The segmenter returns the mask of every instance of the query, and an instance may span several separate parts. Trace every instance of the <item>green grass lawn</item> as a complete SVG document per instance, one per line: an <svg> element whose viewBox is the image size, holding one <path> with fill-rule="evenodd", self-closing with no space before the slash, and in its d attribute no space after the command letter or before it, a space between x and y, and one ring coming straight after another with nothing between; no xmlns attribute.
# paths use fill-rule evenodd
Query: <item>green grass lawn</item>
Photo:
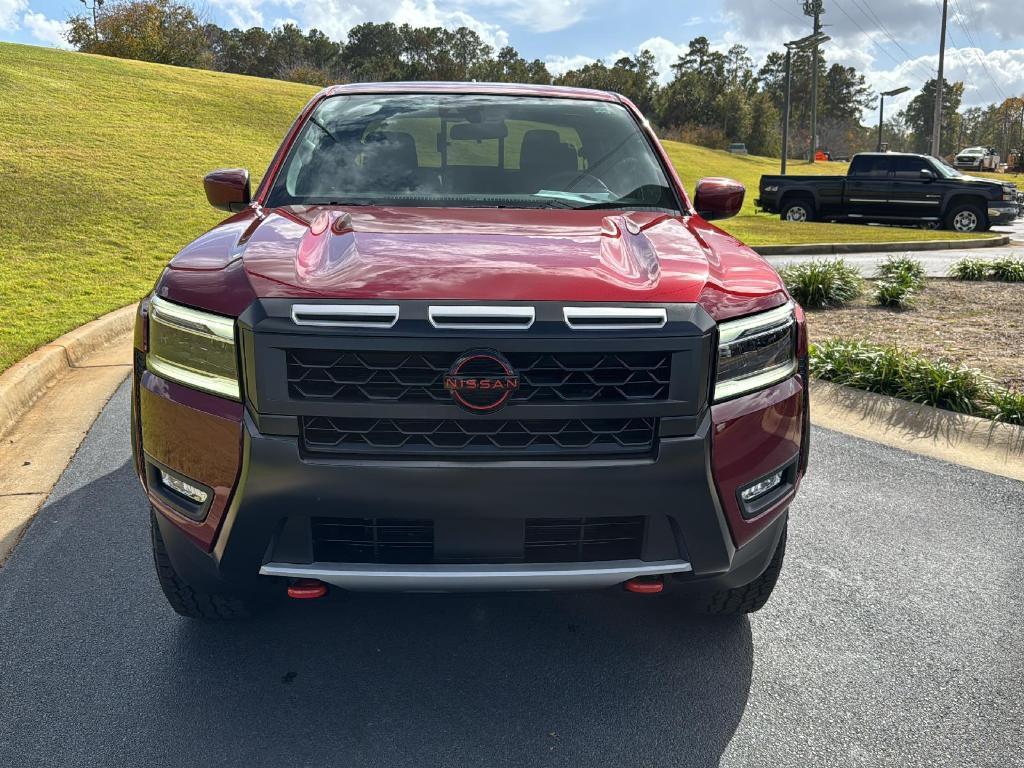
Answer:
<svg viewBox="0 0 1024 768"><path fill-rule="evenodd" d="M207 205L200 181L204 173L219 166L250 167L256 183L294 117L315 89L297 84L85 55L37 47L0 43L0 186L4 207L0 227L0 370L62 333L137 299L151 287L164 263L181 247L223 217ZM673 142L665 142L687 185L706 175L734 176L751 190L743 215L723 224L750 244L944 238L945 233L846 225L786 224L773 217L752 215L759 174L776 172L777 162L766 158L742 157ZM797 172L840 173L846 168L838 164L794 165Z"/></svg>

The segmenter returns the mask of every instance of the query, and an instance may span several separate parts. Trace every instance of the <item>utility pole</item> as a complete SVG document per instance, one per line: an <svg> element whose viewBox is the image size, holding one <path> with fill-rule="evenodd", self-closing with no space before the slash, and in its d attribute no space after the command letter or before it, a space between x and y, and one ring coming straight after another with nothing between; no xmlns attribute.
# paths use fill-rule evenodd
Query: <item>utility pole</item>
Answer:
<svg viewBox="0 0 1024 768"><path fill-rule="evenodd" d="M89 5L86 0L79 0L87 10L91 12L92 17L93 31L94 35L98 36L97 23L97 10L103 6L105 0L93 0L92 5Z"/></svg>
<svg viewBox="0 0 1024 768"><path fill-rule="evenodd" d="M938 77L936 82L931 155L937 158L941 155L941 135L944 71L944 62L948 9L948 0L943 0L941 30L938 69Z"/></svg>
<svg viewBox="0 0 1024 768"><path fill-rule="evenodd" d="M809 162L814 163L817 150L817 117L818 95L818 62L819 48L816 43L812 49L811 105L811 142ZM821 14L824 13L823 0L804 0L803 5L804 16L813 17L813 35L817 36L821 31Z"/></svg>

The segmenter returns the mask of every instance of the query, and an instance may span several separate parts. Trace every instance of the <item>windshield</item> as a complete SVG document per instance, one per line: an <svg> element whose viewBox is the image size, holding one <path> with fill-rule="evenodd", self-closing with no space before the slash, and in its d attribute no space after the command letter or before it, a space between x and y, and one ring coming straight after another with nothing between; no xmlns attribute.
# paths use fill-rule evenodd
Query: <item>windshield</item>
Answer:
<svg viewBox="0 0 1024 768"><path fill-rule="evenodd" d="M659 160L631 114L620 104L569 99L435 94L330 96L318 106L301 130L269 193L268 206L315 204L461 207L645 208L678 211L678 203Z"/></svg>
<svg viewBox="0 0 1024 768"><path fill-rule="evenodd" d="M942 159L930 156L930 160L940 174L946 178L961 178L963 175L956 169L948 164Z"/></svg>

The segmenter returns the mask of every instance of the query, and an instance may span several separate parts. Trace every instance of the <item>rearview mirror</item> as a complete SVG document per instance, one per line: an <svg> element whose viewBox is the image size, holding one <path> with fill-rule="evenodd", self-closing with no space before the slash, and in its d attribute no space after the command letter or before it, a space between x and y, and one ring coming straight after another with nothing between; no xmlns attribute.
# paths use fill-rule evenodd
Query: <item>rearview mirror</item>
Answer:
<svg viewBox="0 0 1024 768"><path fill-rule="evenodd" d="M737 215L742 207L745 196L745 187L740 183L731 179L714 177L701 179L696 185L694 205L701 217L709 221L729 218Z"/></svg>
<svg viewBox="0 0 1024 768"><path fill-rule="evenodd" d="M212 171L204 177L204 188L209 203L216 208L232 212L237 212L249 205L251 198L249 173L247 169L237 168L231 168Z"/></svg>
<svg viewBox="0 0 1024 768"><path fill-rule="evenodd" d="M934 171L927 169L920 169L920 176L922 181L929 182L933 181L936 177Z"/></svg>

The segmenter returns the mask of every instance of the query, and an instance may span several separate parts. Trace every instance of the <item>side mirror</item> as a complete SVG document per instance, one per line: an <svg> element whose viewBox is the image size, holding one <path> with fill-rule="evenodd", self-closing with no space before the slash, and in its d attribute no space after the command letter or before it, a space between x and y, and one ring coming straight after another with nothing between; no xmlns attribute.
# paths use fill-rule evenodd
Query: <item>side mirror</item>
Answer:
<svg viewBox="0 0 1024 768"><path fill-rule="evenodd" d="M920 177L921 181L926 182L930 182L935 180L936 176L933 170L927 169L920 169Z"/></svg>
<svg viewBox="0 0 1024 768"><path fill-rule="evenodd" d="M204 177L204 188L209 203L216 208L232 212L240 211L248 205L251 200L250 179L248 170L240 168L214 170Z"/></svg>
<svg viewBox="0 0 1024 768"><path fill-rule="evenodd" d="M742 207L745 196L745 187L740 183L734 180L726 178L704 178L697 183L695 193L694 205L699 215L708 221L729 218L737 215Z"/></svg>

